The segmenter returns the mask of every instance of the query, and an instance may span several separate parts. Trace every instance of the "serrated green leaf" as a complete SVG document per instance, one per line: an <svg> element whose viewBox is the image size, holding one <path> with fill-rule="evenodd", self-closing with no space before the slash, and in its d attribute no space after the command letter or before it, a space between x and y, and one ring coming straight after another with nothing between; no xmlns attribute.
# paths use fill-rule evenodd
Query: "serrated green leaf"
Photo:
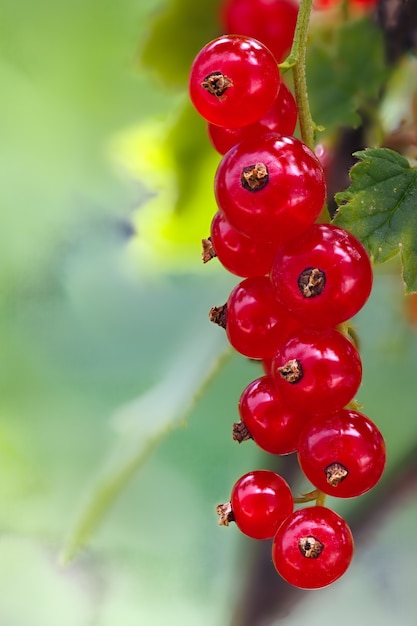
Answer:
<svg viewBox="0 0 417 626"><path fill-rule="evenodd" d="M308 51L306 68L311 110L316 123L324 126L329 131L343 125L357 127L360 123L360 109L378 96L379 91L387 77L388 71L385 64L383 42L381 32L368 18L346 22L329 32L319 29L314 32Z"/></svg>
<svg viewBox="0 0 417 626"><path fill-rule="evenodd" d="M386 148L361 150L354 155L360 160L351 170L351 185L346 191L336 194L336 201L340 207L334 219L334 223L350 231L365 245L371 258L374 263L383 263L397 254L401 256L406 293L417 292L417 169L410 166L409 162L397 152Z"/></svg>

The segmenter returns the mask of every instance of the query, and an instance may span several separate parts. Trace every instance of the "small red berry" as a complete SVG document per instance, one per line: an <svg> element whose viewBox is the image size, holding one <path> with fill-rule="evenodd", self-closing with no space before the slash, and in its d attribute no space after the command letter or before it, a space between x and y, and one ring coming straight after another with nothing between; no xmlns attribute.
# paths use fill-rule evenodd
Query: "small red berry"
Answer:
<svg viewBox="0 0 417 626"><path fill-rule="evenodd" d="M294 452L298 449L298 440L301 431L311 416L304 412L298 411L290 407L284 402L275 385L271 376L263 376L253 381L245 388L240 397L238 407L241 420L251 437L259 447L269 453L282 455Z"/></svg>
<svg viewBox="0 0 417 626"><path fill-rule="evenodd" d="M298 12L298 3L294 0L251 0L226 0L222 8L221 19L227 32L237 32L255 37L269 47L277 60L281 62L289 51L292 44Z"/></svg>
<svg viewBox="0 0 417 626"><path fill-rule="evenodd" d="M199 114L209 122L226 127L238 127L253 123L265 115L272 106L277 96L280 84L280 75L276 61L267 47L255 39L241 35L224 35L210 42L203 47L194 59L189 76L189 93L191 101Z"/></svg>
<svg viewBox="0 0 417 626"><path fill-rule="evenodd" d="M257 240L279 244L304 232L312 225L320 213L326 194L326 187L323 169L314 153L298 138L271 133L245 140L236 145L225 154L219 164L215 175L214 188L217 204L233 227L244 234Z"/></svg>
<svg viewBox="0 0 417 626"><path fill-rule="evenodd" d="M311 327L324 328L337 325L351 318L361 309L368 299L372 289L373 277L371 262L363 245L349 232L332 224L315 224L302 235L280 246L273 263L271 271L271 279L276 291L276 296L300 321Z"/></svg>
<svg viewBox="0 0 417 626"><path fill-rule="evenodd" d="M345 498L359 496L374 487L379 480L384 470L386 458L385 445L382 435L377 427L368 417L354 410L342 410L338 412L313 418L305 427L300 434L298 454L299 463L308 480L317 488L329 495Z"/></svg>
<svg viewBox="0 0 417 626"><path fill-rule="evenodd" d="M224 155L228 150L241 141L252 138L258 138L261 133L270 132L286 135L292 135L296 127L298 112L296 103L294 97L288 88L282 81L276 100L267 114L258 121L252 124L238 128L226 128L208 123L207 128L209 138L213 146L220 154Z"/></svg>
<svg viewBox="0 0 417 626"><path fill-rule="evenodd" d="M230 343L235 350L247 357L254 359L260 359L271 358L275 354L276 348L290 333L300 328L300 325L278 301L275 297L271 283L267 276L259 276L245 279L235 286L229 296L226 307L226 332Z"/></svg>
<svg viewBox="0 0 417 626"><path fill-rule="evenodd" d="M269 470L256 470L243 475L235 484L232 489L230 502L217 507L217 512L220 517L219 523L226 526L230 521L234 521L242 533L254 539L269 539L273 537L280 524L292 513L294 506L292 494L287 482L279 475Z"/></svg>
<svg viewBox="0 0 417 626"><path fill-rule="evenodd" d="M334 582L342 576L350 565L353 555L354 548L352 534L348 525L340 516L330 509L320 506L313 506L297 510L283 521L274 538L272 548L272 557L274 565L279 574L291 585L304 589L316 589L324 587Z"/></svg>
<svg viewBox="0 0 417 626"><path fill-rule="evenodd" d="M212 219L211 228L211 243L220 262L226 270L238 276L245 277L259 276L268 274L272 265L276 250L274 245L269 243L262 244L242 234L231 226L223 214L219 210Z"/></svg>
<svg viewBox="0 0 417 626"><path fill-rule="evenodd" d="M322 330L303 329L293 334L278 346L273 358L272 373L276 385L286 402L297 409L314 414L327 414L345 407L354 397L359 388L362 377L362 366L359 353L353 344L341 333L335 329L331 328Z"/></svg>

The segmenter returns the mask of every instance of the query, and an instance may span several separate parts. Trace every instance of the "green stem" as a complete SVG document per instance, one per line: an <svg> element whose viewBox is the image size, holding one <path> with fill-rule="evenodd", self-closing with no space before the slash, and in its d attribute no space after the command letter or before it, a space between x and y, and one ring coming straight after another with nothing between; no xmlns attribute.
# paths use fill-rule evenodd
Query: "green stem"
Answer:
<svg viewBox="0 0 417 626"><path fill-rule="evenodd" d="M324 506L326 498L326 494L318 489L314 489L313 491L303 494L299 497L294 497L293 500L295 504L304 504L315 501L316 505Z"/></svg>
<svg viewBox="0 0 417 626"><path fill-rule="evenodd" d="M308 32L312 3L313 0L301 0L292 47L289 55L285 61L279 65L282 70L291 68L293 73L295 98L297 103L301 138L304 143L314 150L315 142L315 130L316 128L311 115L309 104L307 88L305 67Z"/></svg>
<svg viewBox="0 0 417 626"><path fill-rule="evenodd" d="M326 494L318 490L317 491L316 506L325 506L326 496Z"/></svg>

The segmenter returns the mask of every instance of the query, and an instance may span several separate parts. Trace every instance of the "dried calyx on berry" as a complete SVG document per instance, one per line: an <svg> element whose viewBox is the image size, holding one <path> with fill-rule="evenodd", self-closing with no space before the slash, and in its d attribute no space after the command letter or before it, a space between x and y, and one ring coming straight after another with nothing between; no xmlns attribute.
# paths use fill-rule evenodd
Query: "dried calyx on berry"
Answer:
<svg viewBox="0 0 417 626"><path fill-rule="evenodd" d="M211 237L210 237L206 239L204 237L202 240L202 257L203 263L206 263L216 256L216 252L213 245Z"/></svg>
<svg viewBox="0 0 417 626"><path fill-rule="evenodd" d="M229 87L233 86L233 82L225 75L221 72L213 72L206 76L201 83L201 87L206 90L211 94L219 98L223 96L226 91Z"/></svg>

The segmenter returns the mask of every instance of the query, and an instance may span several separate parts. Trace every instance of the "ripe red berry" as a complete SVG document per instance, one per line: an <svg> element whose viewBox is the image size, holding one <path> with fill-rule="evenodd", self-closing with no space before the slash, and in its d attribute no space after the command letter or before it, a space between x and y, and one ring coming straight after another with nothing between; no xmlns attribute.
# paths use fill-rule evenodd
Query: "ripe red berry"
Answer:
<svg viewBox="0 0 417 626"><path fill-rule="evenodd" d="M226 307L226 332L230 343L236 351L245 356L254 359L270 358L274 355L276 348L289 334L301 327L288 312L276 299L269 278L264 276L245 279L235 286L229 296Z"/></svg>
<svg viewBox="0 0 417 626"><path fill-rule="evenodd" d="M331 328L322 330L303 329L293 334L277 347L272 364L272 374L278 388L286 402L297 409L314 414L327 414L345 407L354 397L359 388L362 377L362 366L359 353L352 343L336 329Z"/></svg>
<svg viewBox="0 0 417 626"><path fill-rule="evenodd" d="M229 272L242 277L250 277L268 274L271 268L276 249L273 244L269 243L262 244L242 234L231 226L223 214L219 210L212 219L211 228L211 243L220 262Z"/></svg>
<svg viewBox="0 0 417 626"><path fill-rule="evenodd" d="M363 245L349 232L332 224L315 224L300 236L280 246L271 268L271 279L276 291L277 298L302 322L308 326L322 328L334 326L349 319L361 309L371 293L373 278L371 262Z"/></svg>
<svg viewBox="0 0 417 626"><path fill-rule="evenodd" d="M227 127L238 127L253 123L265 115L272 106L277 96L280 84L280 76L278 66L271 52L261 43L255 39L241 35L225 35L206 44L194 59L189 76L189 92L192 103L201 116L211 123Z"/></svg>
<svg viewBox="0 0 417 626"><path fill-rule="evenodd" d="M325 493L333 496L345 498L359 496L375 486L383 472L386 460L385 445L382 435L377 427L368 417L354 410L342 410L335 413L313 418L305 427L300 435L298 455L300 465L306 476L313 485Z"/></svg>
<svg viewBox="0 0 417 626"><path fill-rule="evenodd" d="M256 444L268 453L282 455L291 453L297 450L299 435L304 426L310 419L310 415L292 408L284 402L275 385L271 376L263 376L253 381L245 388L240 397L238 407L241 421Z"/></svg>
<svg viewBox="0 0 417 626"><path fill-rule="evenodd" d="M280 475L268 470L256 470L243 475L235 484L232 489L230 502L217 507L217 512L220 516L219 524L228 525L229 521L234 521L242 533L255 539L269 539L273 537L278 527L293 511L294 505L291 491L287 483Z"/></svg>
<svg viewBox="0 0 417 626"><path fill-rule="evenodd" d="M220 154L224 155L228 150L241 141L252 138L259 138L260 134L267 132L279 133L285 135L292 135L296 127L298 112L296 103L294 97L288 88L282 81L276 100L267 114L258 121L252 124L238 128L226 128L208 123L207 128L209 138L213 146Z"/></svg>
<svg viewBox="0 0 417 626"><path fill-rule="evenodd" d="M273 541L272 550L272 557L274 565L279 574L289 583L294 586L305 589L315 589L324 587L334 582L344 574L351 562L354 549L352 534L348 525L340 516L330 509L320 506L313 506L297 510L285 520L278 529Z"/></svg>
<svg viewBox="0 0 417 626"><path fill-rule="evenodd" d="M256 138L252 138L241 142L229 150L219 163L215 177L214 188L217 203L232 226L244 234L257 240L279 243L294 237L307 230L314 222L318 216L325 200L326 188L323 170L315 154L302 142L298 138L273 134L266 134Z"/></svg>
<svg viewBox="0 0 417 626"><path fill-rule="evenodd" d="M227 32L236 32L255 37L269 47L277 60L281 63L292 44L298 12L298 3L293 0L256 0L225 0L221 15L221 20Z"/></svg>

